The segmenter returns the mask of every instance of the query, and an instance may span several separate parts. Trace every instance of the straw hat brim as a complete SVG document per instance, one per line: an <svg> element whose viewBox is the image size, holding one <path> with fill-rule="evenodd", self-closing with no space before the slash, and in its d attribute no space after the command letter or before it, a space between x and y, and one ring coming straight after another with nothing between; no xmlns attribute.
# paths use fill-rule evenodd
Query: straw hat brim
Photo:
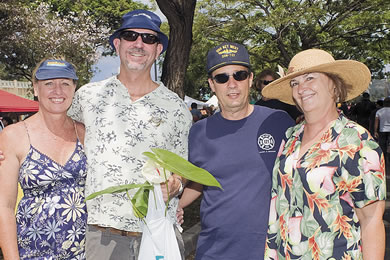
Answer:
<svg viewBox="0 0 390 260"><path fill-rule="evenodd" d="M358 96L367 89L371 80L371 74L367 66L360 62L352 60L337 60L332 62L322 64L299 70L278 79L267 85L262 91L262 95L270 99L277 99L285 103L294 105L292 94L292 90L290 86L290 80L298 76L312 72L317 72L328 73L337 75L345 81L345 83L350 85L353 87L348 91L345 102Z"/></svg>

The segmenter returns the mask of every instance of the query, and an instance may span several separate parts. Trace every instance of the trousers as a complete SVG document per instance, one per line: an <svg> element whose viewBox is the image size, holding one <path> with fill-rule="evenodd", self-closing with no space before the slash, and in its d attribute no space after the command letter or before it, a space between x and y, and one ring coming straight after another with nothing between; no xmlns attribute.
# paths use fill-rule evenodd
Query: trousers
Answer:
<svg viewBox="0 0 390 260"><path fill-rule="evenodd" d="M87 260L137 260L139 252L142 236L124 236L117 234L112 233L108 231L103 231L97 228L93 225L88 225L86 233L86 248L85 248ZM183 259L184 259L184 243L181 235L179 231L174 227L180 251Z"/></svg>

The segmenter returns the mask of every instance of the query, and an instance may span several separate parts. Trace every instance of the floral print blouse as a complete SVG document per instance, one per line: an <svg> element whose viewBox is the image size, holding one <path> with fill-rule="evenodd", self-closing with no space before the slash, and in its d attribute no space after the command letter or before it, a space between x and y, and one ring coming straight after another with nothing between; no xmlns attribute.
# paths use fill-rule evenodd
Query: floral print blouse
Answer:
<svg viewBox="0 0 390 260"><path fill-rule="evenodd" d="M324 133L319 142L313 144L302 157L298 158L304 127L304 122L289 129L286 133L288 140L284 147L280 151L273 172L272 195L265 259L362 259L360 226L355 210L378 200L385 200L386 194L384 157L378 145L371 136L364 128L340 114L328 131Z"/></svg>

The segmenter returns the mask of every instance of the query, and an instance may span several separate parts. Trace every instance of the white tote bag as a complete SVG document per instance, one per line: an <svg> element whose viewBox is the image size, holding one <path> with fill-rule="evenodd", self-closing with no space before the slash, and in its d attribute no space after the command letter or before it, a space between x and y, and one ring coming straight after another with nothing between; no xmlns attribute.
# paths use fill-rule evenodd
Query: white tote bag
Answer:
<svg viewBox="0 0 390 260"><path fill-rule="evenodd" d="M166 205L164 203L160 184L154 186L154 193L150 190L148 204L148 212L145 218L146 225L143 223L142 232L143 232L140 249L138 260L182 260L178 244L173 226L173 222L168 213L165 217L165 209Z"/></svg>

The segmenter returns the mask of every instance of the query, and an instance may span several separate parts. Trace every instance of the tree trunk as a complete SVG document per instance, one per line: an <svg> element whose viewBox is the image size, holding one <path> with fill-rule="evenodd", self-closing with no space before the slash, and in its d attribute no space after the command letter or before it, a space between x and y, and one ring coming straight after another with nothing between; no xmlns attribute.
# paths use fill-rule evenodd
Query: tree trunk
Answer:
<svg viewBox="0 0 390 260"><path fill-rule="evenodd" d="M163 65L161 80L169 89L177 93L182 98L184 98L184 84L185 74L188 64L190 51L192 43L192 28L196 3L196 0L155 0L163 14L167 17L170 28L169 39L169 43Z"/></svg>

